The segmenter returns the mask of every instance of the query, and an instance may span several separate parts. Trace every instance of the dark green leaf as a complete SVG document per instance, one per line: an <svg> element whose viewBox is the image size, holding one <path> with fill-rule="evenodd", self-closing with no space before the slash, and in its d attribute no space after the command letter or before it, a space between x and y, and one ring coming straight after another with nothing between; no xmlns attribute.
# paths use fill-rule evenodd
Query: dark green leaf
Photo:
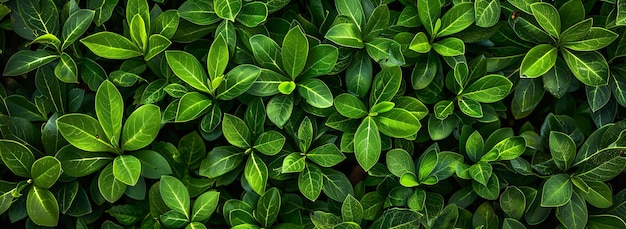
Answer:
<svg viewBox="0 0 626 229"><path fill-rule="evenodd" d="M24 74L36 69L60 57L59 55L55 55L43 50L32 51L30 50L22 50L12 55L9 59L2 74L5 76L15 76Z"/></svg>
<svg viewBox="0 0 626 229"><path fill-rule="evenodd" d="M34 155L27 147L20 143L15 141L6 139L2 139L0 142L0 156L4 165L14 174L26 178L31 178L31 170L32 166L35 161Z"/></svg>

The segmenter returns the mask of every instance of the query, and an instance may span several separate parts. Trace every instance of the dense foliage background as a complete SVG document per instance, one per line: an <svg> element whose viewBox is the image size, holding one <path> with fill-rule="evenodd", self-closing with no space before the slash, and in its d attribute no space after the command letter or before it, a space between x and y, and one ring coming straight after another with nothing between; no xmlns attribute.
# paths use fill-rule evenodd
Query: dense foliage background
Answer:
<svg viewBox="0 0 626 229"><path fill-rule="evenodd" d="M0 66L4 66L0 87L0 220L11 227L114 228L519 228L626 228L626 124L625 118L626 96L626 1L620 0L507 0L296 0L0 0Z"/></svg>

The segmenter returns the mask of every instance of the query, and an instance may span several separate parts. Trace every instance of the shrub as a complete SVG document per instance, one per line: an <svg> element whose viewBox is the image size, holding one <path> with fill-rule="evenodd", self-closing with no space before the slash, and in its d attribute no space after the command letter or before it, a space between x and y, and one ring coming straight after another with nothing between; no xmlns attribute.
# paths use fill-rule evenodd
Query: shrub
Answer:
<svg viewBox="0 0 626 229"><path fill-rule="evenodd" d="M0 0L1 66L5 66L0 87L0 158L0 219L17 227L112 228L479 228L626 228L626 154L626 112L626 13L623 1L453 0L339 0L333 1L243 0Z"/></svg>

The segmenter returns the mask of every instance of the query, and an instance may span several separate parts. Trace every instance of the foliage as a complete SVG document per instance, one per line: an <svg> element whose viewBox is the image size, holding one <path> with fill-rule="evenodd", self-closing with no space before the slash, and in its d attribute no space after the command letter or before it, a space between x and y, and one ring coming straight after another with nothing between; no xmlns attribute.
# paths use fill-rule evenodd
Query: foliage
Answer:
<svg viewBox="0 0 626 229"><path fill-rule="evenodd" d="M626 120L626 2L622 0L560 0L543 2L536 0L332 0L82 0L0 0L0 64L4 67L0 87L0 220L22 227L107 228L463 228L626 228Z"/></svg>

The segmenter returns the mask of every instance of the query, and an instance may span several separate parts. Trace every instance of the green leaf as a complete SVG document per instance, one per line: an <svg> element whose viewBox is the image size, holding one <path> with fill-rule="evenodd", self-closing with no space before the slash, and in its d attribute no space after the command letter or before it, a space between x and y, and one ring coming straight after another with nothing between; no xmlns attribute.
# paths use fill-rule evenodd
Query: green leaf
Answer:
<svg viewBox="0 0 626 229"><path fill-rule="evenodd" d="M214 9L214 2L209 1L195 0L190 0L182 3L178 9L177 12L180 17L188 21L198 25L210 25L223 20L219 17L218 17ZM157 17L158 22L159 17ZM178 23L178 20L175 21Z"/></svg>
<svg viewBox="0 0 626 229"><path fill-rule="evenodd" d="M511 160L518 157L525 152L526 145L524 137L509 137L499 142L495 145L493 147L485 156L487 156L494 152L498 154L497 160L501 161L504 160Z"/></svg>
<svg viewBox="0 0 626 229"><path fill-rule="evenodd" d="M266 228L270 227L277 220L281 206L281 197L278 188L274 187L265 192L258 200L256 209L254 212L254 216L258 222Z"/></svg>
<svg viewBox="0 0 626 229"><path fill-rule="evenodd" d="M462 92L461 96L483 103L492 103L501 100L508 95L512 87L512 84L510 80L501 75L490 74L492 75L487 75L477 80L469 86Z"/></svg>
<svg viewBox="0 0 626 229"><path fill-rule="evenodd" d="M454 104L452 101L446 100L441 100L434 105L433 110L434 114L436 118L441 120L445 119L454 112Z"/></svg>
<svg viewBox="0 0 626 229"><path fill-rule="evenodd" d="M91 152L116 152L115 148L110 144L108 139L99 122L92 117L84 114L70 114L59 117L57 120L57 126L59 131L68 142L79 149Z"/></svg>
<svg viewBox="0 0 626 229"><path fill-rule="evenodd" d="M359 49L364 47L364 43L362 39L362 34L357 25L353 23L341 23L332 26L328 31L324 37L338 45L347 47L352 48L359 48Z"/></svg>
<svg viewBox="0 0 626 229"><path fill-rule="evenodd" d="M59 208L58 203L56 199L52 193L47 189L34 186L29 190L26 202L26 211L30 219L34 224L41 226L49 227L53 227L57 226L59 219Z"/></svg>
<svg viewBox="0 0 626 229"><path fill-rule="evenodd" d="M51 156L45 156L35 161L32 165L31 172L32 178L35 185L40 188L45 188L47 189L53 186L62 173L62 169L61 164L59 160Z"/></svg>
<svg viewBox="0 0 626 229"><path fill-rule="evenodd" d="M568 28L562 33L560 41L564 43L571 42L575 42L586 36L593 27L593 19L589 18L589 19L578 21L573 25Z"/></svg>
<svg viewBox="0 0 626 229"><path fill-rule="evenodd" d="M547 179L543 186L541 201L541 207L557 207L562 206L568 203L572 197L573 189L572 182L566 174L557 174Z"/></svg>
<svg viewBox="0 0 626 229"><path fill-rule="evenodd" d="M266 110L269 120L275 125L280 128L281 128L286 124L290 117L294 106L293 96L289 95L277 95L271 98L268 104Z"/></svg>
<svg viewBox="0 0 626 229"><path fill-rule="evenodd" d="M144 104L156 103L164 99L166 93L163 89L167 86L167 81L163 79L159 79L154 81L153 81L146 87L141 96L141 103Z"/></svg>
<svg viewBox="0 0 626 229"><path fill-rule="evenodd" d="M290 29L285 36L283 40L282 47L282 51L281 56L284 69L293 80L301 73L304 68L307 61L309 50L309 44L305 34L300 27L301 26L297 26Z"/></svg>
<svg viewBox="0 0 626 229"><path fill-rule="evenodd" d="M516 219L521 219L525 211L526 205L526 198L523 192L518 188L514 186L508 186L502 193L499 200L500 205L503 211L510 217Z"/></svg>
<svg viewBox="0 0 626 229"><path fill-rule="evenodd" d="M374 105L370 108L370 115L372 116L376 116L379 114L385 113L390 111L391 110L395 107L395 103L387 101L383 101Z"/></svg>
<svg viewBox="0 0 626 229"><path fill-rule="evenodd" d="M581 229L586 227L588 219L587 214L588 216L587 206L584 199L577 193L573 192L571 198L571 200L566 204L557 208L557 217L562 224L568 228L575 229Z"/></svg>
<svg viewBox="0 0 626 229"><path fill-rule="evenodd" d="M520 73L523 77L527 77L532 78L538 77L546 73L555 65L557 57L557 50L554 46L547 44L541 44L532 48L525 56L522 62L520 69Z"/></svg>
<svg viewBox="0 0 626 229"><path fill-rule="evenodd" d="M78 69L76 64L72 58L73 57L70 56L66 53L62 53L60 57L60 61L57 64L54 70L55 75L56 75L59 80L65 83L78 83Z"/></svg>
<svg viewBox="0 0 626 229"><path fill-rule="evenodd" d="M272 70L277 72L281 72L283 62L282 60L281 49L275 41L269 37L261 34L257 34L249 38L249 41L251 46L251 50L257 63L261 66Z"/></svg>
<svg viewBox="0 0 626 229"><path fill-rule="evenodd" d="M568 28L577 23L585 20L585 7L581 0L569 0L562 5L559 9L559 16L560 14L562 28Z"/></svg>
<svg viewBox="0 0 626 229"><path fill-rule="evenodd" d="M475 131L471 134L470 134L466 141L465 145L465 149L467 154L470 159L471 160L475 162L479 160L483 156L484 148L484 141L480 132L476 131Z"/></svg>
<svg viewBox="0 0 626 229"><path fill-rule="evenodd" d="M207 78L206 74L201 66L199 62L195 57L188 53L183 51L166 51L165 55L168 64L174 73L176 75L182 80L191 86L203 92L210 93L207 82Z"/></svg>
<svg viewBox="0 0 626 229"><path fill-rule="evenodd" d="M343 161L347 156L343 155L334 143L328 143L321 146L315 148L311 150L306 154L306 158L319 165L323 167L331 167L336 165Z"/></svg>
<svg viewBox="0 0 626 229"><path fill-rule="evenodd" d="M189 219L181 212L177 210L170 210L159 216L159 221L165 226L171 228L181 228L189 223Z"/></svg>
<svg viewBox="0 0 626 229"><path fill-rule="evenodd" d="M103 198L110 203L113 203L120 199L127 189L127 185L116 179L113 173L113 163L108 164L101 172L98 177L97 183L98 189Z"/></svg>
<svg viewBox="0 0 626 229"><path fill-rule="evenodd" d="M303 82L297 85L298 94L304 98L306 102L314 107L319 108L330 108L333 104L333 99L332 94L330 90L326 84L322 81L314 78L315 79L310 79Z"/></svg>
<svg viewBox="0 0 626 229"><path fill-rule="evenodd" d="M0 156L5 166L14 174L22 177L27 178L31 177L31 170L32 166L35 161L34 156L30 149L25 146L19 142L7 139L0 139Z"/></svg>
<svg viewBox="0 0 626 229"><path fill-rule="evenodd" d="M492 175L489 179L487 185L483 185L477 182L476 181L472 182L472 186L473 190L477 193L477 195L485 199L490 200L496 200L498 197L500 188L498 176L494 175Z"/></svg>
<svg viewBox="0 0 626 229"><path fill-rule="evenodd" d="M550 131L549 142L549 146L552 157L557 167L563 171L565 171L569 169L574 161L576 154L576 145L572 138L568 135L561 132L554 131Z"/></svg>
<svg viewBox="0 0 626 229"><path fill-rule="evenodd" d="M500 17L500 1L494 0L478 0L474 2L475 14L475 19L476 25L485 28L491 27L495 25L498 21Z"/></svg>
<svg viewBox="0 0 626 229"><path fill-rule="evenodd" d="M152 179L159 179L163 175L168 175L172 174L172 169L169 163L166 158L162 155L152 150L141 150L133 153L132 156L136 157L140 161L141 165L141 176L145 178Z"/></svg>
<svg viewBox="0 0 626 229"><path fill-rule="evenodd" d="M273 130L269 130L271 131L263 132L254 142L254 146L253 148L257 150L263 154L272 156L278 154L282 150L283 146L287 140L282 134Z"/></svg>
<svg viewBox="0 0 626 229"><path fill-rule="evenodd" d="M251 153L248 157L248 159L245 166L244 173L245 178L251 188L258 194L264 193L267 185L268 175L268 169L266 165L255 153Z"/></svg>
<svg viewBox="0 0 626 229"><path fill-rule="evenodd" d="M376 75L373 83L370 95L369 102L370 107L384 101L391 101L398 91L402 80L402 72L400 67L383 67L381 71Z"/></svg>
<svg viewBox="0 0 626 229"><path fill-rule="evenodd" d="M164 51L170 46L172 42L166 37L160 34L151 34L148 40L147 49L145 52L144 56L144 60L148 61L150 60Z"/></svg>
<svg viewBox="0 0 626 229"><path fill-rule="evenodd" d="M53 73L51 64L37 70L35 77L35 84L37 88L40 92L51 100L54 110L60 115L65 114L67 96L66 89L66 85L56 78ZM56 118L53 119L56 120Z"/></svg>
<svg viewBox="0 0 626 229"><path fill-rule="evenodd" d="M594 51L606 47L618 38L618 34L610 30L604 28L598 27L591 27L585 35L577 39L562 43L562 46L576 51Z"/></svg>
<svg viewBox="0 0 626 229"><path fill-rule="evenodd" d="M202 194L196 198L193 204L192 210L191 221L198 222L202 222L210 218L216 209L219 202L220 192L211 190Z"/></svg>
<svg viewBox="0 0 626 229"><path fill-rule="evenodd" d="M584 52L570 51L566 49L562 49L563 58L574 75L575 77L583 83L590 86L600 86L608 84L609 75L609 71L608 64L603 56L599 53L595 51L591 52Z"/></svg>
<svg viewBox="0 0 626 229"><path fill-rule="evenodd" d="M305 166L305 159L307 158L299 153L295 152L286 156L283 160L281 170L282 173L289 173L300 172L304 170Z"/></svg>
<svg viewBox="0 0 626 229"><path fill-rule="evenodd" d="M54 55L44 50L30 51L32 50L21 50L10 57L4 70L3 73L4 76L15 76L24 74L36 69L60 57L58 55Z"/></svg>
<svg viewBox="0 0 626 229"><path fill-rule="evenodd" d="M218 146L209 151L207 156L202 162L200 166L199 174L211 178L216 178L233 170L239 166L243 160L244 156L237 147L229 146Z"/></svg>
<svg viewBox="0 0 626 229"><path fill-rule="evenodd" d="M222 122L222 130L226 139L231 145L244 149L251 148L251 137L250 132L247 126L244 121L237 117L233 115L225 113Z"/></svg>
<svg viewBox="0 0 626 229"><path fill-rule="evenodd" d="M307 152L312 142L314 136L313 128L312 124L310 120L307 115L302 121L297 131L296 140L298 144L299 149L303 152Z"/></svg>
<svg viewBox="0 0 626 229"><path fill-rule="evenodd" d="M307 164L302 172L301 171L298 177L298 187L301 193L309 200L314 201L318 198L322 190L323 182L323 175L320 169L316 166L309 164Z"/></svg>
<svg viewBox="0 0 626 229"><path fill-rule="evenodd" d="M126 18L133 18L135 14L136 15L140 15L142 18L147 24L147 31L150 27L149 24L151 20L150 21L150 17L149 6L147 0L128 0L127 3L125 15L126 15Z"/></svg>
<svg viewBox="0 0 626 229"><path fill-rule="evenodd" d="M416 211L410 209L394 208L390 208L392 209L385 210L381 216L373 222L369 228L375 229L392 228L398 227L415 228L420 228L420 222L421 214Z"/></svg>
<svg viewBox="0 0 626 229"><path fill-rule="evenodd" d="M87 5L88 7L89 8L95 10L94 21L97 26L101 26L104 23L109 20L112 15L114 9L118 2L119 1L113 0L97 0L93 1L89 1Z"/></svg>
<svg viewBox="0 0 626 229"><path fill-rule="evenodd" d="M355 95L360 98L365 97L369 91L372 81L373 70L372 67L372 62L369 56L364 51L355 53L349 65L346 70L346 77L345 75L346 86L349 92Z"/></svg>
<svg viewBox="0 0 626 229"><path fill-rule="evenodd" d="M95 101L96 104L95 108L98 119L103 130L113 146L117 147L119 145L119 141L122 128L122 122L124 107L123 99L117 88L109 81L105 80L100 86L97 91Z"/></svg>
<svg viewBox="0 0 626 229"><path fill-rule="evenodd" d="M393 108L387 112L376 115L374 118L381 133L391 137L400 138L404 138L409 137L417 133L421 127L421 124L418 119L405 109L397 108Z"/></svg>
<svg viewBox="0 0 626 229"><path fill-rule="evenodd" d="M354 138L355 155L359 164L366 171L368 171L377 163L381 153L381 140L378 128L376 123L372 117L366 117L361 123L357 129Z"/></svg>
<svg viewBox="0 0 626 229"><path fill-rule="evenodd" d="M188 190L182 182L176 178L171 176L164 175L161 178L159 186L159 190L163 201L170 209L183 213L188 220L190 217L190 198Z"/></svg>
<svg viewBox="0 0 626 229"><path fill-rule="evenodd" d="M561 32L561 19L557 10L552 4L541 2L537 3L534 3L529 6L531 10L533 15L541 27L551 35L558 38Z"/></svg>
<svg viewBox="0 0 626 229"><path fill-rule="evenodd" d="M346 222L353 222L360 223L363 217L363 208L360 202L355 198L351 195L348 195L344 201L341 207L341 212L343 221Z"/></svg>
<svg viewBox="0 0 626 229"><path fill-rule="evenodd" d="M121 35L115 33L104 31L93 34L80 40L80 42L88 48L95 54L101 57L109 59L127 59L143 55L141 48L137 47L132 41L125 37Z"/></svg>
<svg viewBox="0 0 626 229"><path fill-rule="evenodd" d="M339 0L335 2L335 4L337 11L340 15L345 15L349 17L357 25L361 28L364 26L365 21L365 17L364 10L360 2L356 0Z"/></svg>
<svg viewBox="0 0 626 229"><path fill-rule="evenodd" d="M445 57L463 55L465 52L465 46L462 40L458 38L453 37L449 37L442 40L436 42L432 44L432 48L439 54L442 56L447 56Z"/></svg>
<svg viewBox="0 0 626 229"><path fill-rule="evenodd" d="M623 148L608 148L603 150L598 151L581 161L576 161L575 166L579 164L578 168L575 174L575 176L579 177L586 181L607 181L613 178L619 174L622 169L626 166L626 157L620 156L619 155L623 150ZM581 165L579 165L582 161L585 162Z"/></svg>
<svg viewBox="0 0 626 229"><path fill-rule="evenodd" d="M235 19L240 23L247 27L255 27L266 21L268 14L268 8L266 4L258 1L253 1L255 2L250 2L243 5L241 11Z"/></svg>
<svg viewBox="0 0 626 229"><path fill-rule="evenodd" d="M418 10L416 6L412 5L406 5L398 17L397 25L399 25L405 27L411 27L409 28L421 26L422 24L419 18L418 14Z"/></svg>
<svg viewBox="0 0 626 229"><path fill-rule="evenodd" d="M363 30L363 35L365 35L364 40L370 40L378 36L388 27L390 20L390 10L386 4L381 4L374 9L368 19L364 29ZM407 8L416 10L416 7L409 8L408 6L404 6L406 10ZM417 12L415 11L415 15L410 16L417 18ZM399 20L398 24L402 24L399 22L403 19L397 19ZM402 18L402 15L399 17Z"/></svg>
<svg viewBox="0 0 626 229"><path fill-rule="evenodd" d="M222 35L218 35L213 42L209 51L207 59L207 67L209 76L212 81L217 77L222 76L227 66L229 59L229 54L228 47L226 41Z"/></svg>
<svg viewBox="0 0 626 229"><path fill-rule="evenodd" d="M120 181L125 184L131 186L135 186L137 183L141 174L142 169L140 160L135 157L131 155L122 155L115 158L113 162L113 174L116 180Z"/></svg>
<svg viewBox="0 0 626 229"><path fill-rule="evenodd" d="M130 35L133 41L141 50L145 50L148 42L148 37L146 29L146 23L142 17L137 14L132 17L132 18L129 25Z"/></svg>
<svg viewBox="0 0 626 229"><path fill-rule="evenodd" d="M345 200L348 195L354 195L354 191L352 185L344 173L340 172L336 170L331 169L327 169L323 170L323 174L324 178L322 189L327 196L331 199L337 201Z"/></svg>
<svg viewBox="0 0 626 229"><path fill-rule="evenodd" d="M626 25L626 2L625 2L622 0L616 0L617 4L616 3L617 13L617 17L616 22L615 20L616 25Z"/></svg>
<svg viewBox="0 0 626 229"><path fill-rule="evenodd" d="M64 23L63 27L62 32L63 43L60 50L64 50L68 47L81 36L82 36L94 19L95 11L91 10L84 9L80 9L70 15Z"/></svg>
<svg viewBox="0 0 626 229"><path fill-rule="evenodd" d="M150 104L143 105L135 110L127 119L122 130L122 149L130 151L140 149L145 147L152 143L158 134L161 126L161 112L158 106Z"/></svg>
<svg viewBox="0 0 626 229"><path fill-rule="evenodd" d="M477 101L470 99L466 98L462 98L457 101L460 110L465 114L473 118L482 118L484 114L483 115L483 110L481 104Z"/></svg>
<svg viewBox="0 0 626 229"><path fill-rule="evenodd" d="M61 163L63 170L63 174L74 177L80 177L88 175L99 170L103 167L110 163L113 159L109 153L100 153L88 152L81 150L77 149L71 145L67 145L60 149L55 156ZM10 163L4 163L8 165ZM22 160L25 162L27 160Z"/></svg>
<svg viewBox="0 0 626 229"><path fill-rule="evenodd" d="M183 17L184 13L182 7L186 3L199 2L203 1L187 1L181 5L178 10L167 10L159 15L155 19L151 24L151 33L154 35L159 34L167 38L168 40L172 38L179 26L180 17ZM218 21L219 19L214 12L211 12L212 18L213 20ZM188 17L184 18L189 21L193 21ZM209 17L204 17L201 19L212 19ZM212 8L211 6L206 8ZM203 11L198 13L204 13Z"/></svg>
<svg viewBox="0 0 626 229"><path fill-rule="evenodd" d="M234 20L237 15L241 11L242 7L242 1L240 0L215 0L213 3L215 12L219 17L225 19L225 20L229 20L234 22Z"/></svg>
<svg viewBox="0 0 626 229"><path fill-rule="evenodd" d="M187 122L195 119L203 113L213 102L206 96L198 92L188 92L181 97L178 104L178 109L177 107L175 122Z"/></svg>
<svg viewBox="0 0 626 229"><path fill-rule="evenodd" d="M590 215L586 226L591 229L602 229L606 228L617 229L621 228L626 227L626 222L624 222L624 220L617 216L608 214L605 214L601 215Z"/></svg>
<svg viewBox="0 0 626 229"><path fill-rule="evenodd" d="M441 19L441 28L438 33L436 37L441 37L454 34L462 31L474 23L475 19L474 9L473 5L469 2L462 3L456 4L446 12Z"/></svg>
<svg viewBox="0 0 626 229"><path fill-rule="evenodd" d="M431 49L431 45L429 40L425 33L421 32L418 32L414 37L411 42L409 46L409 49L419 53L428 53Z"/></svg>
<svg viewBox="0 0 626 229"><path fill-rule="evenodd" d="M600 208L610 208L613 204L613 196L612 192L610 188L606 183L602 182L594 182L590 181L585 183L590 187L587 193L578 192L588 203L595 207Z"/></svg>
<svg viewBox="0 0 626 229"><path fill-rule="evenodd" d="M456 124L457 119L451 116L443 120L437 119L434 115L430 115L428 121L428 132L432 140L441 140L449 136L452 132L453 131Z"/></svg>
<svg viewBox="0 0 626 229"><path fill-rule="evenodd" d="M492 175L492 167L489 163L483 162L479 162L479 163L472 165L469 169L470 176L475 180L481 184L485 186L487 186L487 184L489 180Z"/></svg>
<svg viewBox="0 0 626 229"><path fill-rule="evenodd" d="M418 15L424 27L428 33L432 36L436 34L435 28L435 21L439 18L441 11L441 2L437 0L418 0L417 3L418 11Z"/></svg>
<svg viewBox="0 0 626 229"><path fill-rule="evenodd" d="M302 78L306 79L323 75L330 73L336 65L338 58L339 52L337 47L327 44L322 44L312 47L309 51L309 55L303 73L301 74Z"/></svg>
<svg viewBox="0 0 626 229"><path fill-rule="evenodd" d="M224 100L231 100L239 96L247 91L254 83L259 76L261 72L260 68L253 65L245 64L243 65L239 65L227 73L224 77L224 79L217 89L216 99Z"/></svg>
<svg viewBox="0 0 626 229"><path fill-rule="evenodd" d="M351 94L345 93L336 97L334 101L335 107L340 114L346 117L356 119L364 117L368 114L367 109L364 103L355 96Z"/></svg>
<svg viewBox="0 0 626 229"><path fill-rule="evenodd" d="M388 151L386 155L386 163L387 167L392 174L398 177L402 177L403 174L408 173L415 173L415 165L412 158L406 150L400 149L393 149Z"/></svg>

